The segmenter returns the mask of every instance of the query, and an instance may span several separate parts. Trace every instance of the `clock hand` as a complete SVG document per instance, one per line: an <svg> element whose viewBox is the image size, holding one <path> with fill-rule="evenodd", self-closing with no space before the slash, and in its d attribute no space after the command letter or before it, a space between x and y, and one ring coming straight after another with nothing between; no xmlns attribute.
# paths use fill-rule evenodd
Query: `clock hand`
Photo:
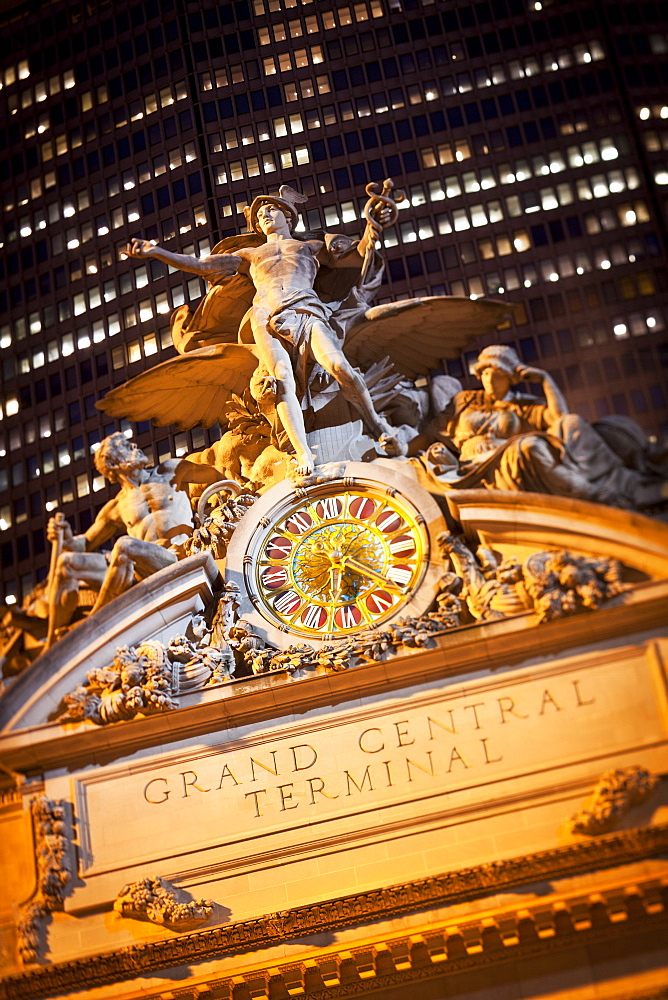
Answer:
<svg viewBox="0 0 668 1000"><path fill-rule="evenodd" d="M342 576L340 566L337 564L333 564L330 568L330 592L332 601L336 603L340 596L341 590Z"/></svg>
<svg viewBox="0 0 668 1000"><path fill-rule="evenodd" d="M341 561L355 572L359 573L369 578L374 579L386 586L403 594L407 593L407 588L399 586L382 574L371 568L360 563L351 557L344 556Z"/></svg>

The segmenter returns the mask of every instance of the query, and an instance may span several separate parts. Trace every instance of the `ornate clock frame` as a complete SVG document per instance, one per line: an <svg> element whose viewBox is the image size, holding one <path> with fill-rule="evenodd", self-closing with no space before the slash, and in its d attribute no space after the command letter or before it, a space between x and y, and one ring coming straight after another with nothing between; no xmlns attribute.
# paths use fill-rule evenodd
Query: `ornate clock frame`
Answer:
<svg viewBox="0 0 668 1000"><path fill-rule="evenodd" d="M264 640L281 648L305 642L316 647L384 626L399 618L423 615L433 603L444 568L435 538L447 526L437 502L413 480L383 465L348 462L336 478L300 488L288 480L269 489L239 522L226 555L226 582L236 583L240 590L239 613Z"/></svg>

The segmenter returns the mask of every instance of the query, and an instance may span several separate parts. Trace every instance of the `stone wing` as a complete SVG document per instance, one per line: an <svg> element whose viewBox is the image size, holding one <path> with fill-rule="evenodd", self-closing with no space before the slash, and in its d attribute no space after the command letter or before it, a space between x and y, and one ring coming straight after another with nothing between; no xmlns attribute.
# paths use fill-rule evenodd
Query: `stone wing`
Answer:
<svg viewBox="0 0 668 1000"><path fill-rule="evenodd" d="M493 332L506 315L512 312L512 304L504 301L450 296L434 296L384 304L369 308L363 317L351 329L346 337L345 352L350 361L364 370L387 355L401 373L411 378L427 374L443 360L457 357L476 339Z"/></svg>
<svg viewBox="0 0 668 1000"><path fill-rule="evenodd" d="M173 425L180 430L188 430L196 426L209 427L218 421L224 422L225 413L233 394L240 395L248 388L251 377L257 365L257 359L249 349L235 344L205 347L174 358L138 375L106 394L104 398L96 403L96 407L112 417L125 418L134 422L150 420L157 426Z"/></svg>

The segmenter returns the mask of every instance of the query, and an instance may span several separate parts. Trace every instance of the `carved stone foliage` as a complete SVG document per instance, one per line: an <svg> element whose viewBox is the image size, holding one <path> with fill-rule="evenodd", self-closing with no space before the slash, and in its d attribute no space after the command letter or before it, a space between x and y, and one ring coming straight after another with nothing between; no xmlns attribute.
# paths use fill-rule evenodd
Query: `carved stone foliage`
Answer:
<svg viewBox="0 0 668 1000"><path fill-rule="evenodd" d="M215 907L213 901L204 899L188 900L184 892L165 879L158 877L146 877L122 887L114 903L114 909L120 916L133 919L145 920L177 930L188 930L201 925L209 919Z"/></svg>
<svg viewBox="0 0 668 1000"><path fill-rule="evenodd" d="M659 779L644 768L635 765L627 768L611 770L603 774L595 788L588 804L571 818L569 825L572 833L596 835L612 830L620 818L633 807L645 801L655 789Z"/></svg>
<svg viewBox="0 0 668 1000"><path fill-rule="evenodd" d="M480 549L476 557L461 539L444 532L439 538L443 552L449 555L463 582L462 595L474 620L496 620L527 611L534 611L542 623L587 609L599 609L605 602L628 588L621 580L621 565L614 559L577 556L565 550L535 552L522 562L513 557L500 560L488 549Z"/></svg>
<svg viewBox="0 0 668 1000"><path fill-rule="evenodd" d="M255 633L251 624L238 616L240 590L234 582L225 584L211 615L194 615L184 635L175 635L166 646L153 639L134 647L118 649L112 665L88 672L86 681L63 699L58 721L87 721L100 725L179 708L178 698L239 676L285 671L293 681L318 673L336 672L398 654L401 649L432 647L440 634L472 622L500 620L524 612L534 612L541 623L586 609L596 609L628 587L621 579L621 565L613 559L576 556L565 550L534 553L521 563L515 558L500 560L490 550L480 549L475 555L461 539L446 533L438 537L443 555L449 557L455 570L442 573L433 609L418 617L403 617L377 630L362 632L316 648L304 642L279 651Z"/></svg>
<svg viewBox="0 0 668 1000"><path fill-rule="evenodd" d="M72 876L68 861L68 842L65 820L64 803L41 796L32 800L31 809L35 841L35 853L37 865L37 887L18 924L17 930L19 954L24 963L34 962L39 956L42 922L49 913L62 908L66 887Z"/></svg>
<svg viewBox="0 0 668 1000"><path fill-rule="evenodd" d="M227 497L220 501L206 514L202 511L199 524L185 544L185 551L188 556L203 551L210 551L214 558L223 560L227 551L227 547L238 522L258 498L254 493L243 493L237 496Z"/></svg>
<svg viewBox="0 0 668 1000"><path fill-rule="evenodd" d="M85 682L63 698L63 709L57 717L60 722L87 721L100 724L130 719L140 714L145 715L167 711L178 707L177 690L174 675L174 668L166 653L165 647L157 641L149 640L136 647L122 647L117 650L113 663L108 667L89 671Z"/></svg>

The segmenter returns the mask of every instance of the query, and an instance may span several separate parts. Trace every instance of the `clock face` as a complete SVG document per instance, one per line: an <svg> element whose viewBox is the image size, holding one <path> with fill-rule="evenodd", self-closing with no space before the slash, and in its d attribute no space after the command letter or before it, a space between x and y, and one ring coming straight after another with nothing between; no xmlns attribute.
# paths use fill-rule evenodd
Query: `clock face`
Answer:
<svg viewBox="0 0 668 1000"><path fill-rule="evenodd" d="M330 640L380 625L407 604L423 577L429 556L429 538L424 518L410 501L395 489L370 484L344 485L341 481L301 490L275 509L272 517L263 520L244 561L247 591L256 597L255 606L269 622L297 637Z"/></svg>
<svg viewBox="0 0 668 1000"><path fill-rule="evenodd" d="M238 616L249 622L257 634L281 649L303 642L314 647L385 626L398 618L419 616L428 611L435 599L444 570L436 538L447 527L441 510L431 495L406 475L382 465L349 462L338 466L339 477L299 488L287 480L272 487L249 509L234 531L226 556L225 579L239 588Z"/></svg>

